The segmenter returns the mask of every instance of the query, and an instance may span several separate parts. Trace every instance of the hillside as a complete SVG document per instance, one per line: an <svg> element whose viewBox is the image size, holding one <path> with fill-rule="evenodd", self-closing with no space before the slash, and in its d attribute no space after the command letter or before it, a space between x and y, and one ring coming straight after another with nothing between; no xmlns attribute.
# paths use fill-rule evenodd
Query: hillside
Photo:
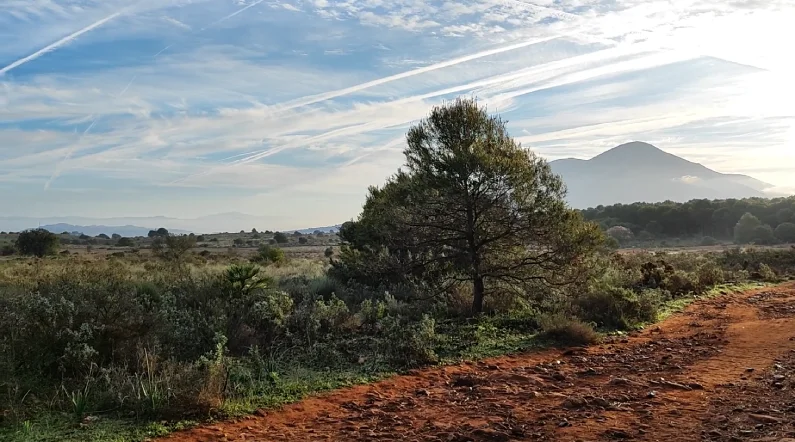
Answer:
<svg viewBox="0 0 795 442"><path fill-rule="evenodd" d="M695 199L717 199L759 197L770 196L763 192L772 185L745 175L720 173L699 164L666 152L650 144L641 141L623 144L587 160L569 158L550 162L553 171L563 177L568 189L568 201L575 208L586 208L619 203L676 201L683 202Z"/></svg>
<svg viewBox="0 0 795 442"><path fill-rule="evenodd" d="M70 232L68 233L76 232L90 236L96 236L100 234L104 234L108 235L117 234L126 237L130 237L147 236L148 232L154 229L131 225L118 226L96 225L92 225L86 226L61 223L40 226L53 233ZM190 232L179 230L172 230L172 233L181 234L185 234Z"/></svg>

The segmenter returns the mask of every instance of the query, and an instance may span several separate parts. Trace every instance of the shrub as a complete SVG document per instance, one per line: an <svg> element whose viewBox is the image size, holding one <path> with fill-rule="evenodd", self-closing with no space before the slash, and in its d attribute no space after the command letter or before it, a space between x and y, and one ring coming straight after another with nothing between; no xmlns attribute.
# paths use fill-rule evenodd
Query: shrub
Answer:
<svg viewBox="0 0 795 442"><path fill-rule="evenodd" d="M592 289L574 300L575 314L585 320L610 329L628 329L640 323L651 322L657 318L658 308L662 303L663 292L649 289L636 293L627 288L611 286L603 286Z"/></svg>
<svg viewBox="0 0 795 442"><path fill-rule="evenodd" d="M326 258L330 258L333 256L334 252L332 247L329 247L324 250L324 255Z"/></svg>
<svg viewBox="0 0 795 442"><path fill-rule="evenodd" d="M48 255L52 255L56 253L59 245L59 240L56 235L44 229L39 228L25 231L20 233L16 241L16 248L22 255L33 255L38 257L42 257Z"/></svg>
<svg viewBox="0 0 795 442"><path fill-rule="evenodd" d="M122 247L133 247L135 244L132 238L124 237L120 238L119 238L117 242L117 246Z"/></svg>
<svg viewBox="0 0 795 442"><path fill-rule="evenodd" d="M714 238L710 236L705 236L701 239L700 244L702 246L714 246L719 244L719 242Z"/></svg>
<svg viewBox="0 0 795 442"><path fill-rule="evenodd" d="M599 336L591 325L585 323L578 319L559 313L543 314L539 319L539 325L542 332L541 336L557 342L564 345L581 346L592 344L599 341Z"/></svg>
<svg viewBox="0 0 795 442"><path fill-rule="evenodd" d="M308 239L304 236L302 236L298 238L299 245L300 244L306 244L308 243Z"/></svg>
<svg viewBox="0 0 795 442"><path fill-rule="evenodd" d="M264 265L273 264L279 264L285 261L285 255L283 250L277 247L273 247L269 245L262 245L258 250L257 254L251 258L251 261Z"/></svg>
<svg viewBox="0 0 795 442"><path fill-rule="evenodd" d="M434 349L437 339L435 328L436 326L435 320L425 313L418 322L407 323L399 317L387 316L378 322L384 341L381 351L392 364L409 367L438 363L438 357Z"/></svg>
<svg viewBox="0 0 795 442"><path fill-rule="evenodd" d="M277 232L273 234L273 239L276 243L280 244L287 243L289 240L287 236L287 235L282 232Z"/></svg>

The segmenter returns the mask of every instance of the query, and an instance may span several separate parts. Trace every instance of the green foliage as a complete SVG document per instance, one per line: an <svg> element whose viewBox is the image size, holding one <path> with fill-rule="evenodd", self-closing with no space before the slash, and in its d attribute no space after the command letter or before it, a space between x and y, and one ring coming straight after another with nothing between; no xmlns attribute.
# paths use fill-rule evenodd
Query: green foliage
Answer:
<svg viewBox="0 0 795 442"><path fill-rule="evenodd" d="M282 232L275 232L273 235L273 240L278 244L283 244L289 242L289 240L286 234Z"/></svg>
<svg viewBox="0 0 795 442"><path fill-rule="evenodd" d="M543 315L539 319L539 323L542 333L542 337L552 340L567 346L582 346L592 344L598 342L599 336L592 326L578 319L559 313L552 313Z"/></svg>
<svg viewBox="0 0 795 442"><path fill-rule="evenodd" d="M776 227L775 232L775 237L782 242L787 243L795 243L795 223L789 222L785 222Z"/></svg>
<svg viewBox="0 0 795 442"><path fill-rule="evenodd" d="M713 237L709 236L705 236L701 239L700 244L702 246L714 246L719 244L718 240Z"/></svg>
<svg viewBox="0 0 795 442"><path fill-rule="evenodd" d="M745 213L740 219L734 227L734 239L737 244L745 244L755 241L757 232L756 229L762 226L761 221L756 217L749 213Z"/></svg>
<svg viewBox="0 0 795 442"><path fill-rule="evenodd" d="M298 238L299 245L300 244L307 244L308 240L306 237L302 236Z"/></svg>
<svg viewBox="0 0 795 442"><path fill-rule="evenodd" d="M258 263L262 265L277 264L283 263L285 260L285 256L284 251L280 248L269 245L261 245L258 250L257 254L252 258L252 262Z"/></svg>
<svg viewBox="0 0 795 442"><path fill-rule="evenodd" d="M56 254L59 246L59 240L56 235L44 229L39 228L25 231L20 233L16 241L15 246L19 253L25 255L31 255L41 257Z"/></svg>
<svg viewBox="0 0 795 442"><path fill-rule="evenodd" d="M792 217L795 212L795 197L767 199L759 198L716 200L694 200L684 203L673 202L620 204L587 209L582 212L587 220L598 222L605 230L614 226L622 226L630 228L637 237L641 231L646 231L658 240L677 238L693 239L704 236L709 236L722 240L734 239L734 228L744 214L749 213L760 220L760 224L767 224L774 228L785 222L795 222Z"/></svg>
<svg viewBox="0 0 795 442"><path fill-rule="evenodd" d="M157 236L153 241L151 247L154 254L165 260L175 262L179 262L190 250L196 246L196 237L191 235L166 235L162 236Z"/></svg>
<svg viewBox="0 0 795 442"><path fill-rule="evenodd" d="M119 238L117 242L117 246L122 247L131 247L135 246L135 241L131 238L125 237L121 237L123 238Z"/></svg>
<svg viewBox="0 0 795 442"><path fill-rule="evenodd" d="M370 284L374 282L409 283L439 297L461 281L467 281L473 287L472 312L482 312L486 293L494 293L506 286L520 286L539 281L562 286L577 281L580 275L570 270L595 250L603 240L597 226L583 221L580 215L568 208L563 199L565 189L559 177L552 173L547 163L511 139L501 119L491 116L473 100L459 99L452 103L434 108L429 116L410 129L407 136L406 171L397 172L382 188L371 187L362 213L356 222L343 224L340 236L346 243L338 260L334 262L336 276Z"/></svg>
<svg viewBox="0 0 795 442"><path fill-rule="evenodd" d="M330 258L334 255L334 251L332 247L329 247L324 250L324 255L326 258Z"/></svg>

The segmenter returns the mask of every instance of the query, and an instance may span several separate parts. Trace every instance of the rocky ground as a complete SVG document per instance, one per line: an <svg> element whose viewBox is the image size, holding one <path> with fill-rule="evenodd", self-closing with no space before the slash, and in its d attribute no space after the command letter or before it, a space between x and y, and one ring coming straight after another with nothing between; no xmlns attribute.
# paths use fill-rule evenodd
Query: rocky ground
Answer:
<svg viewBox="0 0 795 442"><path fill-rule="evenodd" d="M795 284L724 296L695 304L657 326L623 338L613 338L598 346L532 353L449 367L422 370L375 384L342 390L238 421L203 427L171 435L164 440L188 442L207 441L509 441L747 441L795 442Z"/></svg>

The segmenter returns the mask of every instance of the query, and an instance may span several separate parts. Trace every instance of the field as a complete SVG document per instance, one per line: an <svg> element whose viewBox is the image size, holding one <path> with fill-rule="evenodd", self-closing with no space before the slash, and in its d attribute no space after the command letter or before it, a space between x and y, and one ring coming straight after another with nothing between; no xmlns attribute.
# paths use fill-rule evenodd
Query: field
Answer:
<svg viewBox="0 0 795 442"><path fill-rule="evenodd" d="M420 370L371 385L350 388L236 422L204 427L177 433L162 440L176 442L266 440L457 441L507 441L511 440L562 441L664 440L673 442L745 440L786 441L795 436L795 412L790 401L795 379L795 283L783 286L733 293L701 301L656 326L621 337L610 337L598 346L548 350L489 359L470 364Z"/></svg>
<svg viewBox="0 0 795 442"><path fill-rule="evenodd" d="M429 440L434 434L442 440L488 440L504 432L519 440L541 434L551 440L574 430L554 427L564 421L579 429L586 414L599 423L598 411L550 409L544 428L529 428L527 421L554 402L578 395L612 399L602 386L604 375L578 378L572 370L593 368L601 373L616 373L621 362L634 353L651 356L648 351L619 342L626 336L631 344L649 333L632 331L680 310L699 299L710 299L697 308L727 302L750 318L763 306L743 301L745 295L721 295L744 288L782 282L795 272L795 252L790 248L655 252L626 250L591 263L600 269L592 283L575 292L538 290L533 296L490 298L487 314L474 319L466 314L466 297L422 300L341 283L328 276L327 245L339 240L326 239L323 244L294 244L283 248L285 258L277 263L249 264L258 251L253 247L195 247L178 261L163 259L143 245L137 248L66 246L70 253L44 259L7 257L0 264L0 308L3 331L0 439L15 441L138 441L199 425L192 433L175 432L175 440L221 440L215 436L226 433L230 441L257 434L268 440L310 440L303 431L362 440ZM562 356L549 346L587 344L601 339L615 343L586 350L599 358L599 365ZM359 387L304 402L276 414L264 411L328 390L386 379L374 387ZM688 371L666 372L667 367L637 366L636 357L633 364L646 382L660 377L687 376ZM667 347L675 354L687 344L679 328L663 325ZM551 359L565 361L564 381L546 381ZM418 414L407 411L411 404L430 417L442 410L455 414L417 425ZM699 318L689 330L714 335L718 327ZM208 421L236 420L255 412L269 417L204 427ZM616 413L648 406L631 401L599 412ZM642 285L657 272L665 275L656 288ZM524 378L544 381L529 390L521 385ZM539 395L532 407L520 407L528 394ZM469 427L451 428L452 419L467 419ZM309 426L290 427L292 417ZM665 324L678 324L683 318L677 315ZM649 262L658 262L653 269L641 270Z"/></svg>

